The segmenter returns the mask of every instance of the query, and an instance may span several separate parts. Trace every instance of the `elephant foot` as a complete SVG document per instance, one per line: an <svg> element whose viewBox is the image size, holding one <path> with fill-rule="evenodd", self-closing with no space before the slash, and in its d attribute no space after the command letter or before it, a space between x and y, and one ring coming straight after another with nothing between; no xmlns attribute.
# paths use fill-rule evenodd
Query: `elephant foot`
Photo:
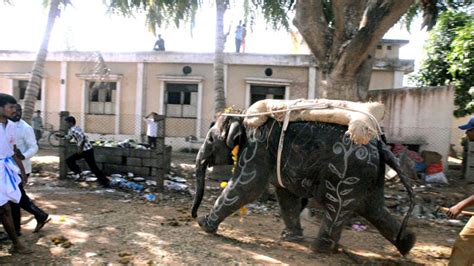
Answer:
<svg viewBox="0 0 474 266"><path fill-rule="evenodd" d="M311 247L314 253L337 253L338 251L338 244L331 239L325 238L317 238L315 242L313 243Z"/></svg>
<svg viewBox="0 0 474 266"><path fill-rule="evenodd" d="M404 256L410 252L410 251L413 247L416 241L416 235L412 232L407 232L407 233L403 235L401 239L396 244L396 246L399 252Z"/></svg>
<svg viewBox="0 0 474 266"><path fill-rule="evenodd" d="M302 230L299 230L295 232L290 232L290 231L286 229L282 231L281 235L281 239L285 241L294 242L298 243L299 242L303 241L303 239L304 239Z"/></svg>
<svg viewBox="0 0 474 266"><path fill-rule="evenodd" d="M215 234L217 231L218 227L210 224L209 219L208 221L207 216L204 217L198 218L198 220L197 221L202 230L203 229L206 233Z"/></svg>

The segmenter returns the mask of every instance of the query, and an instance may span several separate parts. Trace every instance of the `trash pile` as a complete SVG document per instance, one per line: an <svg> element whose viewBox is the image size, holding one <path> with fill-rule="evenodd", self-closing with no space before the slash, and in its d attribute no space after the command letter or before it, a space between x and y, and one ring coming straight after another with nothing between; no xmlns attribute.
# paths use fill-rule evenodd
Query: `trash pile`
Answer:
<svg viewBox="0 0 474 266"><path fill-rule="evenodd" d="M143 193L143 198L148 201L153 202L158 201L157 193L158 189L158 185L157 181L145 177L137 176L131 172L124 174L114 174L110 175L111 181L110 185L113 188L119 189L126 192L133 192L141 194ZM173 171L165 175L164 185L164 189L169 191L190 194L191 192L186 179L178 176ZM75 181L88 183L97 181L97 177L89 170L85 170L79 175L75 175L74 172L69 172L67 177L74 179Z"/></svg>
<svg viewBox="0 0 474 266"><path fill-rule="evenodd" d="M425 150L421 152L421 154L411 150L406 150L408 158L415 162L415 170L418 178L427 183L448 184L448 180L443 172L443 167L442 158L441 154L433 151L429 151ZM407 148L401 144L394 144L392 147L392 152L399 158L403 152L404 153Z"/></svg>
<svg viewBox="0 0 474 266"><path fill-rule="evenodd" d="M141 149L145 150L150 149L150 145L143 143L138 143L133 139L128 139L118 142L116 142L112 140L101 140L91 141L92 146L109 147L127 148L136 149Z"/></svg>

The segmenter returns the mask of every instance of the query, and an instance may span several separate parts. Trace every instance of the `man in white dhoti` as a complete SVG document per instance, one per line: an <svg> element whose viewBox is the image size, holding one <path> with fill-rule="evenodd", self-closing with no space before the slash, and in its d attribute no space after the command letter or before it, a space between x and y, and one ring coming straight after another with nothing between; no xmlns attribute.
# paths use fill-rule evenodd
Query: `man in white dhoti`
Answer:
<svg viewBox="0 0 474 266"><path fill-rule="evenodd" d="M0 93L0 219L4 228L13 244L11 251L19 253L30 253L32 252L21 243L17 236L13 222L9 201L17 203L20 201L21 196L21 192L18 185L21 181L19 176L21 173L21 177L26 179L25 171L21 160L14 155L14 148L16 144L15 139L15 124L7 119L14 113L17 104L16 99L11 95Z"/></svg>

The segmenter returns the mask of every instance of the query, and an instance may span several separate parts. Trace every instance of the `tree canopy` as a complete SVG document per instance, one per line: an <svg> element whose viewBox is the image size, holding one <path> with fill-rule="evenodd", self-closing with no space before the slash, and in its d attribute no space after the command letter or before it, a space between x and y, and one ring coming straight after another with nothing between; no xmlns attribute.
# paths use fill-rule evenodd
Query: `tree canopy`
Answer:
<svg viewBox="0 0 474 266"><path fill-rule="evenodd" d="M425 57L423 60L420 71L415 76L415 80L418 86L434 86L447 85L451 84L455 86L455 103L457 107L453 114L458 117L464 116L474 112L474 105L473 98L469 93L470 88L474 85L474 18L465 12L461 11L447 10L441 14L436 25L431 32L428 40L425 46Z"/></svg>

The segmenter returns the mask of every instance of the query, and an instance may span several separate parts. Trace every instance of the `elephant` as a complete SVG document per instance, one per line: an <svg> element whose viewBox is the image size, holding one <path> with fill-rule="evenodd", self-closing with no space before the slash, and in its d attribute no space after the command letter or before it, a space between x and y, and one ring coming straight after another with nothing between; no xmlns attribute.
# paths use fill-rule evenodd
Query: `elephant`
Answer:
<svg viewBox="0 0 474 266"><path fill-rule="evenodd" d="M223 220L243 206L257 199L269 183L274 184L282 218L285 226L281 236L283 240L298 241L303 240L303 229L300 222L301 203L303 198L314 198L325 209L318 235L311 247L314 252L332 253L338 250L338 244L344 224L351 215L355 213L365 218L376 227L381 234L396 247L401 254L406 255L416 243L416 235L407 229L407 221L413 207L413 193L406 176L401 169L400 164L383 140L374 139L365 145L355 145L346 133L347 126L326 123L301 121L289 123L285 133L281 156L281 185L276 175L277 155L282 123L271 118L259 128L246 128L241 117L226 116L222 115L216 118L216 122L209 130L196 158L196 192L191 212L192 217L196 218L201 229L208 233L214 234ZM238 158L233 175L207 215L198 217L197 212L204 194L206 169L210 166L232 164L231 150L239 144ZM401 223L390 214L384 203L384 181L385 163L397 172L410 197L410 209Z"/></svg>

